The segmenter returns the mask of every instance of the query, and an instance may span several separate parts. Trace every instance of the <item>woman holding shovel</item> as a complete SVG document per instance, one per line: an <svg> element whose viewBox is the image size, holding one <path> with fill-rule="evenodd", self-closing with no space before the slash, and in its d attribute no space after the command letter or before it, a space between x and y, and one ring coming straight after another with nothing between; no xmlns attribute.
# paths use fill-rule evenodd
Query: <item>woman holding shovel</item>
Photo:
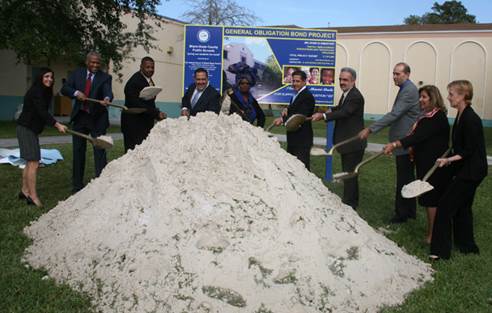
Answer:
<svg viewBox="0 0 492 313"><path fill-rule="evenodd" d="M39 74L34 80L32 85L25 95L23 108L18 120L16 130L20 152L20 157L26 161L26 165L23 171L22 180L22 188L18 195L19 200L26 200L27 204L42 207L42 203L37 195L36 186L36 178L41 156L39 142L39 135L43 130L45 125L49 125L53 126L63 133L66 131L66 127L55 120L49 112L49 108L53 93L54 75L53 71L47 68L41 68Z"/></svg>
<svg viewBox="0 0 492 313"><path fill-rule="evenodd" d="M455 245L462 254L479 254L479 249L474 240L472 206L476 190L480 183L487 175L488 169L483 129L481 118L475 113L471 106L471 101L473 97L473 86L468 80L457 80L448 84L448 99L452 108L456 109L457 113L452 132L452 153L450 157L437 159L438 164L442 167L447 166L451 169L453 177L448 188L439 203L432 239L430 259L435 260L441 258L450 259L453 237Z"/></svg>
<svg viewBox="0 0 492 313"><path fill-rule="evenodd" d="M443 99L437 87L431 85L427 85L419 89L419 98L420 106L423 112L421 116L413 126L410 134L402 139L389 143L385 146L384 150L386 154L390 155L395 148L402 147L406 148L410 147L410 154L416 165L416 170L418 179L422 179L428 171L435 164L436 160L442 156L448 148L450 127L446 115L447 111L444 105ZM429 183L434 187L434 189L420 196L418 200L419 204L427 208L427 233L425 241L430 244L432 238L433 226L437 210L438 202L445 190L449 178L446 170L440 169L435 172L429 179Z"/></svg>

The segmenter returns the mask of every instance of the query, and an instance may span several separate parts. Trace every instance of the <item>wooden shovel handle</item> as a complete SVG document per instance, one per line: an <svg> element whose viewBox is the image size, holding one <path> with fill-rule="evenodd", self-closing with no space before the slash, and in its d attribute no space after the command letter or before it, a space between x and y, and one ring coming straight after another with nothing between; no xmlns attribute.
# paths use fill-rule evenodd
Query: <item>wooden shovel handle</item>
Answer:
<svg viewBox="0 0 492 313"><path fill-rule="evenodd" d="M428 180L428 179L434 172L438 167L438 163L436 161L435 164L429 170L425 175L422 180L424 182ZM452 148L448 148L443 154L440 158L444 158L445 157L450 153L451 149Z"/></svg>
<svg viewBox="0 0 492 313"><path fill-rule="evenodd" d="M118 108L124 110L128 110L128 107L124 106L125 105L121 105L110 103L109 103L106 105ZM95 102L101 104L102 100L99 100L91 98L87 98L86 100L91 102Z"/></svg>

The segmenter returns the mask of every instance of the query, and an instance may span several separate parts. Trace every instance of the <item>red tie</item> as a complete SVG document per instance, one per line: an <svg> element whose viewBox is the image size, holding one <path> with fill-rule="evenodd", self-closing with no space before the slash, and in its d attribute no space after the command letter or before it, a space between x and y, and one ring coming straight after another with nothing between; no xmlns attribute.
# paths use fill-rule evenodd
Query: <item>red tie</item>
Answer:
<svg viewBox="0 0 492 313"><path fill-rule="evenodd" d="M91 89L92 80L91 79L93 74L90 71L87 76L86 82L85 84L84 95L85 93L86 97L90 97L89 96ZM83 110L89 113L89 106L86 100L83 105Z"/></svg>

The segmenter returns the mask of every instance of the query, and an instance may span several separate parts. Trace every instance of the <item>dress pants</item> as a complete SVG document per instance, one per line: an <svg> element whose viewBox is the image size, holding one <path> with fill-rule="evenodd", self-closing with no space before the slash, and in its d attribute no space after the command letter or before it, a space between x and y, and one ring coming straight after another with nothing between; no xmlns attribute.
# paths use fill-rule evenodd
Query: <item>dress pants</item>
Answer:
<svg viewBox="0 0 492 313"><path fill-rule="evenodd" d="M300 161L304 163L305 167L309 170L310 170L310 156L311 146L296 146L288 145L287 148L287 152L297 157Z"/></svg>
<svg viewBox="0 0 492 313"><path fill-rule="evenodd" d="M87 140L78 136L72 136L73 144L73 172L72 177L73 187L72 191L76 192L82 189L85 186L83 182L84 178L86 155ZM107 118L107 114L95 118L91 115L81 110L74 119L73 130L96 137L106 134L106 128L102 129L94 126L98 124L98 122L102 125L104 121L99 121L97 120ZM98 177L107 163L106 150L93 147L95 166L95 176Z"/></svg>
<svg viewBox="0 0 492 313"><path fill-rule="evenodd" d="M479 249L475 242L473 227L473 223L472 206L476 190L480 182L470 181L466 181L455 177L441 199L438 206L433 231L431 246L431 254L436 255L444 259L449 259L451 255L452 241L452 235L454 232L454 242L457 248L463 253L479 253Z"/></svg>
<svg viewBox="0 0 492 313"><path fill-rule="evenodd" d="M355 210L358 206L359 200L359 195L358 176L344 180L344 186L343 197L342 202L350 206ZM342 172L353 172L358 164L363 160L364 150L359 150L353 152L345 153L341 153Z"/></svg>
<svg viewBox="0 0 492 313"><path fill-rule="evenodd" d="M407 199L402 197L401 192L402 187L407 184L415 180L415 168L414 164L410 159L409 154L405 154L396 156L396 169L397 179L396 183L395 206L395 216L402 219L415 218L416 216L416 198Z"/></svg>
<svg viewBox="0 0 492 313"><path fill-rule="evenodd" d="M136 145L140 145L147 137L149 133L149 131L144 131L138 130L140 131L132 131L134 130L130 131L123 132L124 145L125 153L129 150L133 150L134 149Z"/></svg>

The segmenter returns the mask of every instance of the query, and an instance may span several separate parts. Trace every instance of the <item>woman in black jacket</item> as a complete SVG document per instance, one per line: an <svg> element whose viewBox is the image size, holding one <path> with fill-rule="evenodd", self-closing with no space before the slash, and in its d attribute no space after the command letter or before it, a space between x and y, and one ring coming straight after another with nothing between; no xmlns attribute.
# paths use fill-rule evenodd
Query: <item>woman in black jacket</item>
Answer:
<svg viewBox="0 0 492 313"><path fill-rule="evenodd" d="M395 148L402 147L406 148L410 147L410 153L416 165L417 178L422 179L428 171L435 163L438 158L448 149L450 128L447 117L447 111L444 105L444 102L438 88L430 84L419 89L420 100L420 106L423 113L414 125L410 134L402 139L389 143L385 147L385 153L390 154ZM420 205L427 208L427 233L425 241L430 244L432 236L434 222L439 200L445 191L448 184L449 178L448 171L441 169L437 169L428 181L434 188L434 189L420 196L418 200Z"/></svg>
<svg viewBox="0 0 492 313"><path fill-rule="evenodd" d="M43 130L45 125L50 125L55 127L61 132L65 132L66 126L58 123L48 111L51 101L53 93L54 75L53 71L47 68L42 68L24 97L24 103L22 111L17 121L17 127L16 129L20 152L20 157L26 161L26 165L23 171L22 182L22 188L18 196L19 199L25 199L28 204L41 207L42 204L37 194L36 187L36 179L37 171L41 157L40 152L39 140L38 136Z"/></svg>
<svg viewBox="0 0 492 313"><path fill-rule="evenodd" d="M463 253L479 254L479 249L475 242L473 228L472 206L476 190L480 183L487 175L488 169L483 129L481 120L471 107L471 101L473 97L473 86L468 80L457 80L448 84L448 97L451 107L455 108L457 112L452 132L452 153L450 157L438 159L439 166L449 166L452 172L453 177L448 188L439 203L432 238L430 260L436 260L440 258L450 259L453 237L455 246Z"/></svg>
<svg viewBox="0 0 492 313"><path fill-rule="evenodd" d="M238 85L234 88L234 92L230 95L231 101L230 114L236 113L240 115L244 120L252 124L256 121L257 126L263 128L265 123L265 115L263 111L259 105L257 101L253 96L250 91L251 83L247 77L241 77L238 81Z"/></svg>

